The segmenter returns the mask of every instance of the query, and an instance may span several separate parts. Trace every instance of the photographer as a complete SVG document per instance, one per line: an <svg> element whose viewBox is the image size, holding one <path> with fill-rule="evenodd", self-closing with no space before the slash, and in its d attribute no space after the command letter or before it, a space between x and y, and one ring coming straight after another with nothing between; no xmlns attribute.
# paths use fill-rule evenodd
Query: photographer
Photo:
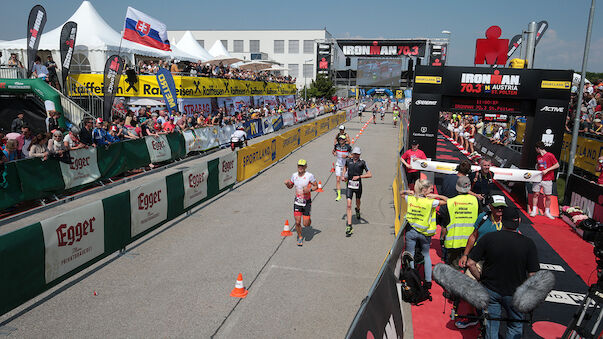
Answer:
<svg viewBox="0 0 603 339"><path fill-rule="evenodd" d="M466 264L473 276L485 286L490 297L488 308L490 318L501 318L501 306L505 308L508 318L517 320L521 320L524 315L513 309L512 304L513 295L518 287L529 277L539 270L539 264L536 246L531 239L517 232L520 222L519 210L515 209L510 209L503 214L501 231L495 232L490 232L482 237L470 253ZM521 338L523 333L523 324L519 322L507 322L507 332L505 338ZM486 339L495 339L499 338L500 321L494 320L487 321ZM477 264L479 261L484 261L482 272L478 269Z"/></svg>
<svg viewBox="0 0 603 339"><path fill-rule="evenodd" d="M480 161L480 170L476 172L469 174L472 184L472 190L480 203L480 210L483 211L485 210L487 200L490 195L492 190L496 188L493 180L494 174L490 169L492 163L491 159L487 158L482 158Z"/></svg>

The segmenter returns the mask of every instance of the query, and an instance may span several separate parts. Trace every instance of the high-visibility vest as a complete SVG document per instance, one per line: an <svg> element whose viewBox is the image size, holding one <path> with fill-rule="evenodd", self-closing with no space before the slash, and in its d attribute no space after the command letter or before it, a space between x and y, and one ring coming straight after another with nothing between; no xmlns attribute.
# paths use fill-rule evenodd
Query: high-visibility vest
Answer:
<svg viewBox="0 0 603 339"><path fill-rule="evenodd" d="M433 208L433 199L411 196L408 196L408 204L407 208L406 219L411 226L417 231L422 234L429 237L435 235L437 229L435 215L435 211Z"/></svg>
<svg viewBox="0 0 603 339"><path fill-rule="evenodd" d="M450 223L447 227L447 232L444 247L450 249L459 248L463 248L466 246L469 236L474 232L474 226L478 216L479 207L477 198L468 194L463 194L447 200L447 205L450 217Z"/></svg>

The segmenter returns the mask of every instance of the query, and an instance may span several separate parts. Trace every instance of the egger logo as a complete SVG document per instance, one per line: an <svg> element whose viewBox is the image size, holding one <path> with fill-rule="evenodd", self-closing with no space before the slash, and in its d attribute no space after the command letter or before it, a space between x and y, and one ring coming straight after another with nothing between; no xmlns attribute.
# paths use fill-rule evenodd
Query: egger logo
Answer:
<svg viewBox="0 0 603 339"><path fill-rule="evenodd" d="M148 194L144 193L140 193L138 196L138 209L141 210L146 210L153 207L155 204L161 201L161 194L162 190L159 190Z"/></svg>
<svg viewBox="0 0 603 339"><path fill-rule="evenodd" d="M70 157L72 164L70 164L69 168L75 170L79 170L90 165L90 157L88 156L86 157L78 158Z"/></svg>
<svg viewBox="0 0 603 339"><path fill-rule="evenodd" d="M161 150L166 147L164 141L152 141L152 145L153 149L157 150Z"/></svg>
<svg viewBox="0 0 603 339"><path fill-rule="evenodd" d="M224 161L222 164L222 171L223 173L228 172L234 168L234 160L230 161Z"/></svg>
<svg viewBox="0 0 603 339"><path fill-rule="evenodd" d="M196 174L190 174L188 178L189 186L189 187L194 188L198 187L201 184L205 181L206 177L205 178L205 173L200 173Z"/></svg>
<svg viewBox="0 0 603 339"><path fill-rule="evenodd" d="M86 235L94 231L93 224L96 219L97 218L93 217L73 225L61 224L56 230L58 241L58 247L68 246L80 241Z"/></svg>

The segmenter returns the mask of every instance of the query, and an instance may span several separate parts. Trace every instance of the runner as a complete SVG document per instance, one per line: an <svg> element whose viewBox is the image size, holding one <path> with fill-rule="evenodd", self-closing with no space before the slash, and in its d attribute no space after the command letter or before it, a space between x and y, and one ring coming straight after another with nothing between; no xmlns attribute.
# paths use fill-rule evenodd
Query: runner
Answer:
<svg viewBox="0 0 603 339"><path fill-rule="evenodd" d="M376 119L377 111L378 109L376 103L373 107L372 113L373 115L373 121L375 125L376 123Z"/></svg>
<svg viewBox="0 0 603 339"><path fill-rule="evenodd" d="M360 159L361 149L358 147L354 147L352 151L352 156L346 160L343 176L343 180L347 182L347 189L346 193L347 201L347 219L346 236L350 237L353 232L352 223L352 198L355 193L356 196L356 209L355 207L357 221L360 219L360 208L362 192L362 178L371 178L372 174L367 166L365 161Z"/></svg>
<svg viewBox="0 0 603 339"><path fill-rule="evenodd" d="M335 141L334 144L336 145L340 142L338 141L341 135L345 137L345 144L350 144L350 140L349 136L345 131L345 127L344 125L340 125L339 127L339 131L335 137Z"/></svg>
<svg viewBox="0 0 603 339"><path fill-rule="evenodd" d="M459 141L460 127L459 129L460 124L456 114L454 114L453 117L453 123L454 141L458 143L459 143L460 139Z"/></svg>
<svg viewBox="0 0 603 339"><path fill-rule="evenodd" d="M394 128L397 124L397 123L399 115L399 107L396 105L393 110L393 122Z"/></svg>
<svg viewBox="0 0 603 339"><path fill-rule="evenodd" d="M466 148L469 153L470 151L470 155L473 156L475 155L475 150L474 146L475 140L476 127L474 123L470 122L467 127L466 130L467 138L467 142L469 149Z"/></svg>
<svg viewBox="0 0 603 339"><path fill-rule="evenodd" d="M342 180L342 171L348 157L352 149L350 145L346 143L346 137L343 135L338 135L338 143L334 147L333 152L332 150L333 155L337 157L336 165L335 166L336 182L337 196L335 200L338 201L341 199L341 195L340 180Z"/></svg>
<svg viewBox="0 0 603 339"><path fill-rule="evenodd" d="M360 123L362 123L362 113L366 107L366 104L363 103L361 108L359 108L358 113Z"/></svg>
<svg viewBox="0 0 603 339"><path fill-rule="evenodd" d="M307 166L307 161L303 159L300 159L297 164L298 172L293 173L290 179L285 181L284 184L290 189L295 187L294 212L295 225L297 233L297 246L303 246L303 239L301 223L302 214L304 221L304 227L309 227L311 224L311 219L310 215L311 211L311 192L317 189L318 187L315 177L311 173L306 172Z"/></svg>
<svg viewBox="0 0 603 339"><path fill-rule="evenodd" d="M385 112L386 109L383 105L380 110L380 117L382 121L384 120Z"/></svg>

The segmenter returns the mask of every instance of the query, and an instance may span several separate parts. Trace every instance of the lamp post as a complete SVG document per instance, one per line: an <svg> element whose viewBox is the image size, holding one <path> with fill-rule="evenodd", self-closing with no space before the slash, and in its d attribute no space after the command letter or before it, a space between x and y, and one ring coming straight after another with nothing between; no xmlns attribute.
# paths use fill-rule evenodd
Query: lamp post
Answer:
<svg viewBox="0 0 603 339"><path fill-rule="evenodd" d="M449 51L449 49L451 37L452 32L448 30L442 30L441 33L447 35L446 40L447 40L446 47L446 59L448 59Z"/></svg>
<svg viewBox="0 0 603 339"><path fill-rule="evenodd" d="M305 101L307 101L307 78L305 74L304 73L305 84L304 91ZM304 66L307 62L311 62L315 59L306 59L308 60L304 60ZM302 71L303 73L303 68Z"/></svg>

